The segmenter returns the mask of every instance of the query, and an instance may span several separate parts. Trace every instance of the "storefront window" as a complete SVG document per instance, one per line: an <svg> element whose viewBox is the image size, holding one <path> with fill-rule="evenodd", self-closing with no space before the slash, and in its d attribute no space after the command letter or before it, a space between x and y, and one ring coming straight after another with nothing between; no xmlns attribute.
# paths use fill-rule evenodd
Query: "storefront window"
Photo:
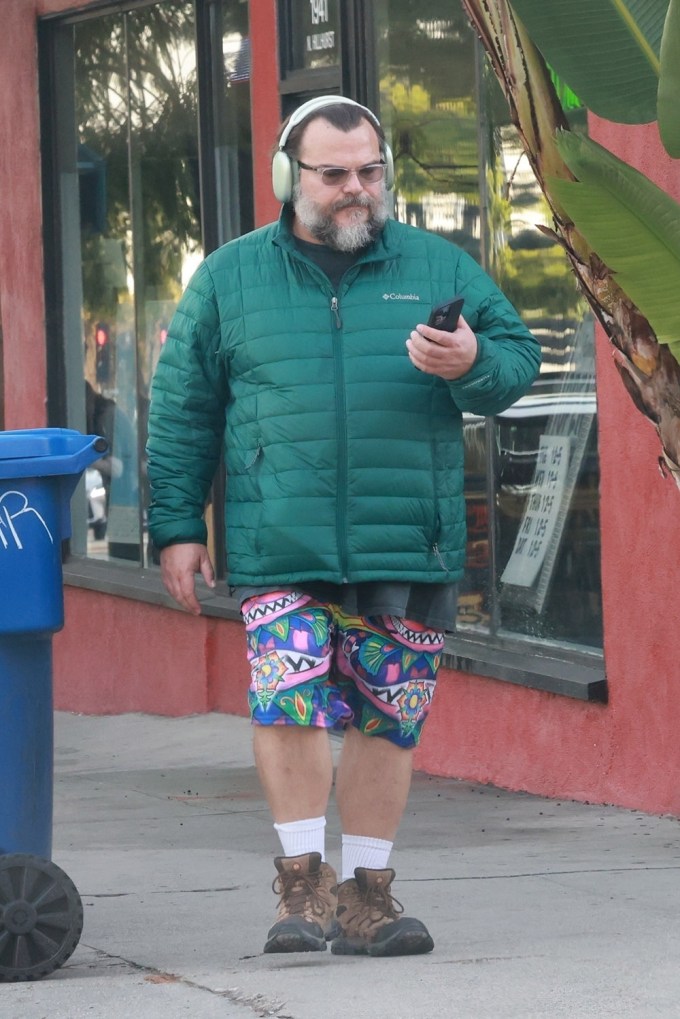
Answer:
<svg viewBox="0 0 680 1019"><path fill-rule="evenodd" d="M595 428L594 327L560 246L540 227L550 228L550 213L509 117L508 108L462 9L448 0L432 0L424 14L412 0L379 0L374 9L381 118L395 157L394 212L398 219L438 233L469 251L497 281L544 347L542 373L530 393L494 421L469 417L465 420L468 557L459 600L457 633L529 638L599 648L602 644L599 561L598 461Z"/></svg>
<svg viewBox="0 0 680 1019"><path fill-rule="evenodd" d="M247 5L238 2L205 4L213 25L212 48L200 61L197 47L196 5L190 0L171 4L161 3L60 25L56 35L57 78L61 87L56 107L59 193L61 216L61 287L68 424L107 437L110 452L85 473L86 512L75 519L72 552L144 565L155 559L147 541L146 516L149 498L144 454L151 378L177 301L206 249L205 220L209 217L210 244L222 243L252 226ZM212 95L208 145L201 151L198 96L201 86ZM209 173L202 173L201 157L209 159ZM213 185L206 197L205 175Z"/></svg>

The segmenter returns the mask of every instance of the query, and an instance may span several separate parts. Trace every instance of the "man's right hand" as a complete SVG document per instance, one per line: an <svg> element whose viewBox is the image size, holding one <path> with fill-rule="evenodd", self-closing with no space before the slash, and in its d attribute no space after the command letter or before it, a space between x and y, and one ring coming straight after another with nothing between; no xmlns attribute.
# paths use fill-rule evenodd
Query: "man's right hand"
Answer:
<svg viewBox="0 0 680 1019"><path fill-rule="evenodd" d="M195 593L195 574L200 573L209 587L215 588L214 570L206 546L198 543L173 544L162 549L160 559L163 582L168 592L181 607L195 615L200 615L201 607Z"/></svg>

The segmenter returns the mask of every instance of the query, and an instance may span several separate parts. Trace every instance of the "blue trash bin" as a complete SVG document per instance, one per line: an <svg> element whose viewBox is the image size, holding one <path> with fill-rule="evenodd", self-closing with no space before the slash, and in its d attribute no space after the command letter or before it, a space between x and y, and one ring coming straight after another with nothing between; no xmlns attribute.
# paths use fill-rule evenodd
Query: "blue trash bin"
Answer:
<svg viewBox="0 0 680 1019"><path fill-rule="evenodd" d="M38 979L60 966L76 947L82 926L82 905L73 883L51 862L53 765L52 637L64 624L61 542L71 534L70 499L85 468L107 450L105 439L68 429L46 429L0 432L0 980Z"/></svg>

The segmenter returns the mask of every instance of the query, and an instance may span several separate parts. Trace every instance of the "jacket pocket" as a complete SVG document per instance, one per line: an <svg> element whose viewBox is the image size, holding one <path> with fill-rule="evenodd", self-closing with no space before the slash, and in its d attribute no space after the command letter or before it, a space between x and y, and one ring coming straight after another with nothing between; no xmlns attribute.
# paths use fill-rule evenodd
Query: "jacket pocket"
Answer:
<svg viewBox="0 0 680 1019"><path fill-rule="evenodd" d="M257 445L253 448L246 449L242 452L243 464L244 470L248 472L254 468L258 460L263 455L262 447L258 441Z"/></svg>

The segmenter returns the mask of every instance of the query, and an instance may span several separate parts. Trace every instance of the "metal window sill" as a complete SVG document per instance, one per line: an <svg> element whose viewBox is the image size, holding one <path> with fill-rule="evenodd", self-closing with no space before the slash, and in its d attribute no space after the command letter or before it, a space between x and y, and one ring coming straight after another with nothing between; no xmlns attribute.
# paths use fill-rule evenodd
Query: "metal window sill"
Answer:
<svg viewBox="0 0 680 1019"><path fill-rule="evenodd" d="M603 656L600 652L578 649L568 650L560 645L513 638L487 638L458 632L447 636L443 664L453 669L589 702L606 703L608 698Z"/></svg>
<svg viewBox="0 0 680 1019"><path fill-rule="evenodd" d="M94 591L162 606L180 612L184 612L167 593L162 582L160 571L156 568L141 568L134 563L127 566L112 562L72 556L63 564L63 576L65 585ZM201 578L197 578L196 585L197 595L202 605L204 616L242 620L237 600L229 596L223 584L217 593L207 587Z"/></svg>

